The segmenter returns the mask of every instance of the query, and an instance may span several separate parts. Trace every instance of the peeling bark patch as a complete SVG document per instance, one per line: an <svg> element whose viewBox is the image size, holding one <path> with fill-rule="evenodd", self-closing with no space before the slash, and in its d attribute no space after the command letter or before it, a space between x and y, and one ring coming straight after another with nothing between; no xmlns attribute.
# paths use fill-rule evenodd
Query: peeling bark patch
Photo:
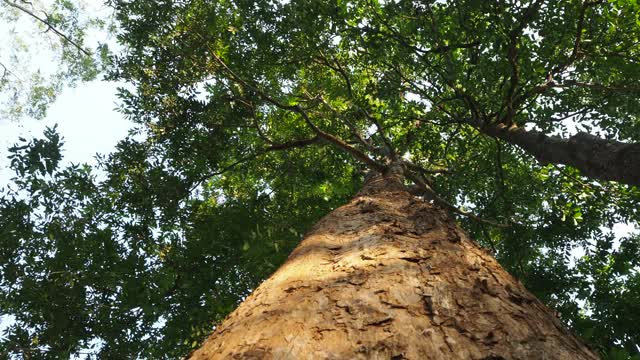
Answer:
<svg viewBox="0 0 640 360"><path fill-rule="evenodd" d="M348 277L347 281L351 284L354 285L360 285L364 284L367 280L367 274L364 272L357 272Z"/></svg>
<svg viewBox="0 0 640 360"><path fill-rule="evenodd" d="M530 300L518 294L513 293L509 293L508 298L514 303L518 305L523 305L531 302Z"/></svg>
<svg viewBox="0 0 640 360"><path fill-rule="evenodd" d="M447 234L448 234L447 238L450 242L457 243L461 241L461 239L460 235L455 227L449 225Z"/></svg>
<svg viewBox="0 0 640 360"><path fill-rule="evenodd" d="M387 315L379 318L375 318L367 321L365 323L366 325L375 326L382 325L386 323L391 322L393 319L393 317Z"/></svg>
<svg viewBox="0 0 640 360"><path fill-rule="evenodd" d="M489 282L488 278L481 278L477 281L476 285L483 293L488 294L492 296L498 296L498 293L493 289L491 284Z"/></svg>
<svg viewBox="0 0 640 360"><path fill-rule="evenodd" d="M426 295L422 297L423 303L423 308L425 312L430 318L433 322L433 317L434 313L433 308L433 301L431 296L426 296Z"/></svg>
<svg viewBox="0 0 640 360"><path fill-rule="evenodd" d="M419 211L407 218L413 223L413 229L411 232L416 235L421 235L425 233L434 228L435 224L435 219L433 218L433 214L428 212L426 208L422 207Z"/></svg>
<svg viewBox="0 0 640 360"><path fill-rule="evenodd" d="M235 353L230 356L234 359L251 360L271 359L273 358L271 353L268 349L260 348L249 350L239 353Z"/></svg>
<svg viewBox="0 0 640 360"><path fill-rule="evenodd" d="M380 207L374 202L370 200L361 199L356 202L355 205L360 208L360 213L365 214L376 212Z"/></svg>
<svg viewBox="0 0 640 360"><path fill-rule="evenodd" d="M290 293L295 291L298 290L305 288L309 288L312 286L308 285L302 285L298 286L292 286L285 289L284 290L285 292Z"/></svg>
<svg viewBox="0 0 640 360"><path fill-rule="evenodd" d="M414 257L406 256L404 257L400 257L399 259L413 263L418 263L423 260L423 259L419 257Z"/></svg>

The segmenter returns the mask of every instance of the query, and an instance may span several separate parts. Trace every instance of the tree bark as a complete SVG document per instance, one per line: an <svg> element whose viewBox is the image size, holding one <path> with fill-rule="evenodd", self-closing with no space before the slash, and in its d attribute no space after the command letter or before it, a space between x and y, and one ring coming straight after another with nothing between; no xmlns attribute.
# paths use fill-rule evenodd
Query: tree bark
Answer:
<svg viewBox="0 0 640 360"><path fill-rule="evenodd" d="M629 185L640 186L640 143L625 143L617 141L604 139L582 132L576 134L568 139L555 136L549 136L537 131L523 129L515 125L507 126L503 124L490 124L478 120L468 119L466 122L485 134L501 139L507 142L520 147L544 164L549 163L569 165L578 169L586 176L600 180L621 182Z"/></svg>
<svg viewBox="0 0 640 360"><path fill-rule="evenodd" d="M197 351L191 354L192 359L598 359L592 351L564 328L558 319L490 256L466 235L445 212L405 192L400 175L374 177L350 203L337 209L317 223L292 253L286 263L252 293L216 330Z"/></svg>

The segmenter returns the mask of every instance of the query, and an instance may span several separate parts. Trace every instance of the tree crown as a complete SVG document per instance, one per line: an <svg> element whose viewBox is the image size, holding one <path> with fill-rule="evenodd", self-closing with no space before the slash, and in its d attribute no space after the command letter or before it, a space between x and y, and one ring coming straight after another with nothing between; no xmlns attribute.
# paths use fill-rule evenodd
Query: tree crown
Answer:
<svg viewBox="0 0 640 360"><path fill-rule="evenodd" d="M567 324L611 359L637 356L640 337L635 309L640 293L638 236L616 239L610 228L617 222L638 224L638 189L624 184L590 179L571 167L541 163L521 149L481 132L484 126L520 127L567 138L578 130L623 142L640 142L638 97L638 9L634 1L425 2L393 1L112 1L121 29L118 38L125 51L113 60L110 78L134 85L121 91L122 112L138 123L137 133L122 141L115 153L102 159L103 180L86 167L57 168L57 135L51 131L41 140L26 141L13 147L13 167L20 176L1 200L3 310L17 319L3 343L8 352L19 354L76 353L94 344L103 356L178 357L197 345L253 286L276 268L313 222L357 192L367 171L382 171L390 163L402 162L407 182L455 214L470 234L542 300L557 310Z"/></svg>

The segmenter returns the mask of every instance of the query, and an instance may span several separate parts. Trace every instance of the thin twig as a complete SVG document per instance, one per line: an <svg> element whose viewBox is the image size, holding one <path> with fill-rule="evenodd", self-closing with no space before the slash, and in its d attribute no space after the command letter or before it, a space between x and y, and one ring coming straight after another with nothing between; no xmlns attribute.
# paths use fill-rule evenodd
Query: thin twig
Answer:
<svg viewBox="0 0 640 360"><path fill-rule="evenodd" d="M403 160L403 163L408 167L422 174L448 174L452 173L450 169L446 168L437 168L427 169L411 161L407 160Z"/></svg>
<svg viewBox="0 0 640 360"><path fill-rule="evenodd" d="M318 63L326 66L340 74L343 79L344 79L349 97L349 98L353 98L353 94L351 82L346 71L345 71L343 67L337 60L332 60L335 65L331 64L322 51L320 51L320 59L323 61L315 61Z"/></svg>
<svg viewBox="0 0 640 360"><path fill-rule="evenodd" d="M304 147L313 144L319 143L319 137L318 136L309 139L295 140L290 142L278 144L274 144L259 151L243 157L229 165L221 169L214 172L208 173L194 181L189 193L190 193L205 180L215 176L221 175L248 161L252 160L273 151L288 150L288 149Z"/></svg>
<svg viewBox="0 0 640 360"><path fill-rule="evenodd" d="M516 27L509 32L509 48L507 54L507 58L511 68L510 86L509 87L503 108L506 108L506 113L501 121L505 123L512 123L516 112L516 96L520 89L520 69L518 61L518 47L523 31L527 24L533 20L542 3L540 0L533 3L523 11L522 16Z"/></svg>
<svg viewBox="0 0 640 360"><path fill-rule="evenodd" d="M486 227L481 227L481 230L482 232L486 238L493 252L493 256L495 257L498 253L498 251L493 240L490 235L485 228Z"/></svg>
<svg viewBox="0 0 640 360"><path fill-rule="evenodd" d="M640 87L632 85L605 85L593 83L588 83L571 80L567 80L562 84L554 83L552 87L558 88L562 88L581 87L608 92L633 93L640 93Z"/></svg>
<svg viewBox="0 0 640 360"><path fill-rule="evenodd" d="M495 221L486 219L476 216L476 215L461 209L455 206L437 195L435 191L418 176L414 174L409 171L405 172L405 176L411 180L426 192L428 198L434 201L438 205L450 211L461 215L469 218L475 221L497 227L502 228L507 228L511 226L511 224L507 224L499 223Z"/></svg>
<svg viewBox="0 0 640 360"><path fill-rule="evenodd" d="M582 32L584 27L584 23L586 11L589 7L595 6L603 3L603 1L595 1L591 2L585 1L581 6L576 25L575 37L572 51L567 60L550 70L544 83L538 85L521 95L517 100L518 106L525 102L528 98L536 96L545 92L550 88L555 86L556 83L553 77L565 71L577 60L583 55L581 48L582 42Z"/></svg>

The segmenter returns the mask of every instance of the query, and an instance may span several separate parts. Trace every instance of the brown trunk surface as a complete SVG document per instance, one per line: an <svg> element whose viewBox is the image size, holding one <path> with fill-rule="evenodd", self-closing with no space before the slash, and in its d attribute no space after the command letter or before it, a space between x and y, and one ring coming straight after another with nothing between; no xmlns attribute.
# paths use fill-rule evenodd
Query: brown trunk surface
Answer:
<svg viewBox="0 0 640 360"><path fill-rule="evenodd" d="M480 121L468 120L469 124L488 135L498 138L520 147L532 155L540 162L569 165L578 169L586 176L607 181L616 181L631 185L640 186L640 144L634 143L627 143L611 140L602 139L596 136L581 132L567 139L554 136L549 136L537 131L523 129L514 125L508 126L501 124L487 124Z"/></svg>
<svg viewBox="0 0 640 360"><path fill-rule="evenodd" d="M558 319L490 256L467 236L445 212L407 193L397 179L376 177L348 204L337 209L317 223L280 269L258 287L217 329L190 358L199 359L597 359L596 355L563 327Z"/></svg>

